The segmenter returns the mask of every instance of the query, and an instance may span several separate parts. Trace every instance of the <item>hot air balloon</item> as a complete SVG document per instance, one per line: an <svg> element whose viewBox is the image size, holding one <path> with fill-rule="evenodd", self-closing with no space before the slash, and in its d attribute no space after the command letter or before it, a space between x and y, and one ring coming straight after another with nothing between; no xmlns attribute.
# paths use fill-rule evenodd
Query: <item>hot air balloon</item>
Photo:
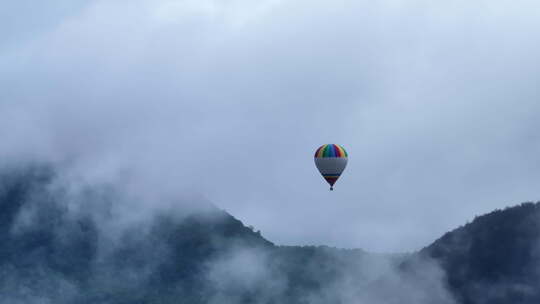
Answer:
<svg viewBox="0 0 540 304"><path fill-rule="evenodd" d="M315 153L314 159L317 168L323 177L330 185L330 190L333 190L333 186L340 176L344 170L347 164L348 159L348 155L344 148L338 145L334 144L325 144L317 149Z"/></svg>

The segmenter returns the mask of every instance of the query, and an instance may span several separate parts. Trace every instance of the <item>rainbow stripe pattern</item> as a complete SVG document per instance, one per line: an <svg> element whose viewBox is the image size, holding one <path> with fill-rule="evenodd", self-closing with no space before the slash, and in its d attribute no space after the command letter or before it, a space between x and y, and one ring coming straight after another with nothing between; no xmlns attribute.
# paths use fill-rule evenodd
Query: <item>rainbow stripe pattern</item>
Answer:
<svg viewBox="0 0 540 304"><path fill-rule="evenodd" d="M320 158L339 157L348 157L348 155L344 148L338 145L334 144L325 144L317 149L315 153L315 158Z"/></svg>
<svg viewBox="0 0 540 304"><path fill-rule="evenodd" d="M314 159L317 168L323 177L330 185L330 190L333 190L333 186L337 180L338 180L346 166L348 161L348 155L344 148L338 145L334 144L327 144L320 147L316 150Z"/></svg>

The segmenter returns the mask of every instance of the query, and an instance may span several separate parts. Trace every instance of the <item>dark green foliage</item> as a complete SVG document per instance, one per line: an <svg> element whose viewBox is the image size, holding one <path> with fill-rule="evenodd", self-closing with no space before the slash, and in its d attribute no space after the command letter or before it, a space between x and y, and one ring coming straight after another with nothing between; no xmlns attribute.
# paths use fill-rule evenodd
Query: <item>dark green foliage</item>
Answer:
<svg viewBox="0 0 540 304"><path fill-rule="evenodd" d="M421 250L420 254L429 256L438 260L447 273L449 286L463 303L540 303L540 273L540 242L540 204L525 203L518 206L496 211L476 218L473 222L446 234L431 245Z"/></svg>
<svg viewBox="0 0 540 304"><path fill-rule="evenodd" d="M63 274L67 279L82 282L89 276L90 262L96 253L97 245L97 231L95 225L89 217L81 217L74 219L67 217L67 211L57 204L46 187L53 177L52 173L48 168L38 167L32 167L20 175L10 175L11 178L3 178L0 194L0 238L2 246L0 248L0 265L8 264L19 269L22 274L35 268L45 267L49 270Z"/></svg>
<svg viewBox="0 0 540 304"><path fill-rule="evenodd" d="M192 214L180 215L165 213L155 216L152 222L144 229L136 225L125 227L118 239L111 240L103 229L107 226L97 220L110 218L111 196L86 191L79 199L81 203L91 207L92 212L68 212L69 199L62 190L51 187L55 178L52 171L42 167L33 167L26 170L3 173L0 191L0 238L2 242L0 246L0 298L9 295L9 300L18 299L27 303L31 298L26 291L57 303L178 303L178 299L183 299L184 303L204 303L221 297L235 303L268 303L301 303L304 295L339 277L346 267L356 267L354 261L365 254L359 250L339 250L326 247L277 247L227 213L216 208L208 208ZM212 278L215 266L235 262L235 256L244 252L262 268L267 279L288 282L269 295L266 290L271 283L253 277L254 282L234 282L243 279L231 277L232 284L221 286L219 280L227 281L231 272L244 270L226 268L216 274L224 277ZM249 273L251 266L240 259L234 267L244 268ZM13 285L22 286L24 291L13 290Z"/></svg>
<svg viewBox="0 0 540 304"><path fill-rule="evenodd" d="M108 231L114 222L112 207L115 202L114 191L89 190L78 196L79 203L87 207L85 212L73 212L67 207L71 199L61 188L53 187L55 179L53 171L45 167L34 166L24 170L7 170L0 178L0 302L27 303L38 302L42 299L55 303L191 303L342 303L361 302L372 303L374 294L380 303L419 303L416 299L430 299L427 295L438 288L437 267L426 267L424 260L434 260L444 271L441 277L460 303L540 303L538 266L539 262L540 205L529 203L477 217L473 222L448 233L416 254L391 257L369 254L361 250L346 250L320 246L276 246L224 211L211 207L187 214L160 213L150 223L123 227L121 231ZM451 302L444 292L438 292L437 299ZM421 292L411 293L412 288Z"/></svg>

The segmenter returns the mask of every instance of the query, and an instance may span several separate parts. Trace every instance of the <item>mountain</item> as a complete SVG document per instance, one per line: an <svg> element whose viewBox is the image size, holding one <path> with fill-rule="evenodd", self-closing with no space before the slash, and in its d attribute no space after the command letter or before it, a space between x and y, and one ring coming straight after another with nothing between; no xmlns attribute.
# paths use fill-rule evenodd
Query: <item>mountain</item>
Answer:
<svg viewBox="0 0 540 304"><path fill-rule="evenodd" d="M325 246L277 246L226 212L204 202L188 205L184 208L159 208L140 218L127 220L122 216L129 200L107 185L78 187L75 191L48 166L29 166L24 168L3 169L0 173L0 303L225 303L344 303L427 303L538 303L538 216L540 205L529 203L477 217L473 222L448 233L417 253L388 255L372 254L359 249L338 249Z"/></svg>
<svg viewBox="0 0 540 304"><path fill-rule="evenodd" d="M447 274L448 278L448 284L460 303L540 303L540 236L540 203L524 203L518 206L495 211L475 218L473 222L447 233L432 244L419 252L420 255L430 257L438 261Z"/></svg>
<svg viewBox="0 0 540 304"><path fill-rule="evenodd" d="M68 187L63 187L53 169L31 165L28 169L5 170L0 177L0 290L0 302L21 303L180 303L238 303L314 303L309 294L323 290L340 280L345 274L359 282L366 277L356 278L352 273L359 270L364 262L375 261L362 250L343 250L322 246L276 246L224 211L209 205L181 213L165 209L139 223L122 225L116 222L115 206L121 199L107 187L83 189L73 196Z"/></svg>

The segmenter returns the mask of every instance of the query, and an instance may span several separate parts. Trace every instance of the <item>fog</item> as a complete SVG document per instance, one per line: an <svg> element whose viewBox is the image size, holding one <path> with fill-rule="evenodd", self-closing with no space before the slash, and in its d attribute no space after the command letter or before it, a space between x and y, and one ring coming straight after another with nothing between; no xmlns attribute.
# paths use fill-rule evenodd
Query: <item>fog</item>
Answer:
<svg viewBox="0 0 540 304"><path fill-rule="evenodd" d="M446 275L435 261L424 257L408 255L374 255L361 250L349 250L326 247L275 246L226 213L210 205L185 207L181 213L176 206L160 206L153 209L154 213L137 218L129 217L127 211L118 212L118 205L135 206L122 190L99 185L73 187L73 183L65 183L62 174L44 167L18 167L13 170L4 168L0 173L0 240L4 244L0 250L0 301L12 303L179 303L339 303L456 303L446 287ZM181 206L193 199L175 200ZM400 265L406 260L410 262L407 270Z"/></svg>
<svg viewBox="0 0 540 304"><path fill-rule="evenodd" d="M77 184L112 184L131 196L124 216L151 213L157 206L188 197L211 202L259 230L276 244L320 244L385 252L417 250L445 232L472 219L474 215L517 202L538 200L539 165L538 70L540 7L535 1L384 1L380 2L336 1L218 1L117 1L53 1L37 5L24 0L5 3L0 18L0 156L2 166L31 162L52 163ZM314 149L325 143L340 143L350 153L349 166L331 193L313 165Z"/></svg>

